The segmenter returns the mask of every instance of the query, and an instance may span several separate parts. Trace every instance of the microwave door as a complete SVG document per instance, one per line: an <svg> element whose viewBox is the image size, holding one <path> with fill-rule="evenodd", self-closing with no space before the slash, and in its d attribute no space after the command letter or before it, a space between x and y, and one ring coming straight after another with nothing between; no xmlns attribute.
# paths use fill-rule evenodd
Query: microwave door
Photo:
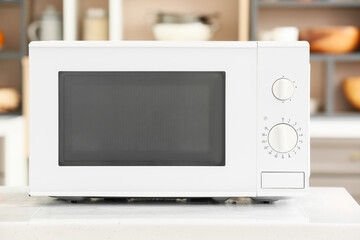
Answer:
<svg viewBox="0 0 360 240"><path fill-rule="evenodd" d="M257 42L216 42L182 43L144 42L71 42L47 43L37 48L35 43L31 46L30 129L30 195L61 196L167 197L207 197L256 196L257 182ZM48 112L43 115L45 107Z"/></svg>

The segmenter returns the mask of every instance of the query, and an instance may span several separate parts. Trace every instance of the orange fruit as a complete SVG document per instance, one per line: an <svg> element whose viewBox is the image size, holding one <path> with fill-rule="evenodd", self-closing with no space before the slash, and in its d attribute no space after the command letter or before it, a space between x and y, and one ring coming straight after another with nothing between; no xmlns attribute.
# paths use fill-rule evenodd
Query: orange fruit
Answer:
<svg viewBox="0 0 360 240"><path fill-rule="evenodd" d="M343 90L345 95L347 99L356 109L360 110L360 77L349 77L345 79L343 83Z"/></svg>

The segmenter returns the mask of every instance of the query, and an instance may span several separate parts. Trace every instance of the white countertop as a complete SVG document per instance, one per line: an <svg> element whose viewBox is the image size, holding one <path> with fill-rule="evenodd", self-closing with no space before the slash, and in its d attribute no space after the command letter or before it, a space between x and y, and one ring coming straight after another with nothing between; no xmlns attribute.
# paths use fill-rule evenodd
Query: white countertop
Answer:
<svg viewBox="0 0 360 240"><path fill-rule="evenodd" d="M312 118L310 122L310 134L311 138L339 138L354 139L352 138L359 139L360 137L360 118L339 118L335 117L331 118L330 117L326 118Z"/></svg>
<svg viewBox="0 0 360 240"><path fill-rule="evenodd" d="M0 239L8 240L25 239L49 239L53 240L78 239L157 239L204 239L208 240L233 239L290 239L294 240L315 239L333 239L360 240L360 207L344 188L311 188L309 195L280 201L270 204L255 204L245 200L239 204L212 203L140 202L132 203L117 201L101 200L72 204L68 202L46 197L29 197L26 188L12 188L0 187Z"/></svg>

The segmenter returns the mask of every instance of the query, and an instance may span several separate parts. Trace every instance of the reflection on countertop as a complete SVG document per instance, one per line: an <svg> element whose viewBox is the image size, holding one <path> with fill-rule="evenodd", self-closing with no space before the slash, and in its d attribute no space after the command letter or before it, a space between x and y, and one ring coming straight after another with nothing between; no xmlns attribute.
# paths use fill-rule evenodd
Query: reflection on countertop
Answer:
<svg viewBox="0 0 360 240"><path fill-rule="evenodd" d="M28 197L27 188L11 188L1 187L0 192L0 222L44 222L48 223L55 222L92 222L96 221L131 222L155 222L167 224L174 223L200 223L204 222L213 223L274 223L285 224L300 223L304 224L317 223L328 224L332 223L341 224L351 223L360 225L360 207L343 188L311 188L309 195L281 200L268 204L254 203L248 200L220 202L210 201L188 201L184 200L176 201L172 200L162 201L137 200L129 201L118 199L90 199L74 203L49 197Z"/></svg>

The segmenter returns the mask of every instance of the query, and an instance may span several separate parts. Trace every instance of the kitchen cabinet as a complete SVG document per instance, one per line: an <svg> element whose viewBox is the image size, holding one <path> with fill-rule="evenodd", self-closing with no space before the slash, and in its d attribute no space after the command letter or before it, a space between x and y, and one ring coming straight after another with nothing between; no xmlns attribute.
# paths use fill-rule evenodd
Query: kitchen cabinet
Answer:
<svg viewBox="0 0 360 240"><path fill-rule="evenodd" d="M329 138L313 138L311 141L311 171L310 186L338 186L345 187L354 198L360 203L360 139L354 138L356 139L346 138L342 139L336 138L331 139Z"/></svg>

